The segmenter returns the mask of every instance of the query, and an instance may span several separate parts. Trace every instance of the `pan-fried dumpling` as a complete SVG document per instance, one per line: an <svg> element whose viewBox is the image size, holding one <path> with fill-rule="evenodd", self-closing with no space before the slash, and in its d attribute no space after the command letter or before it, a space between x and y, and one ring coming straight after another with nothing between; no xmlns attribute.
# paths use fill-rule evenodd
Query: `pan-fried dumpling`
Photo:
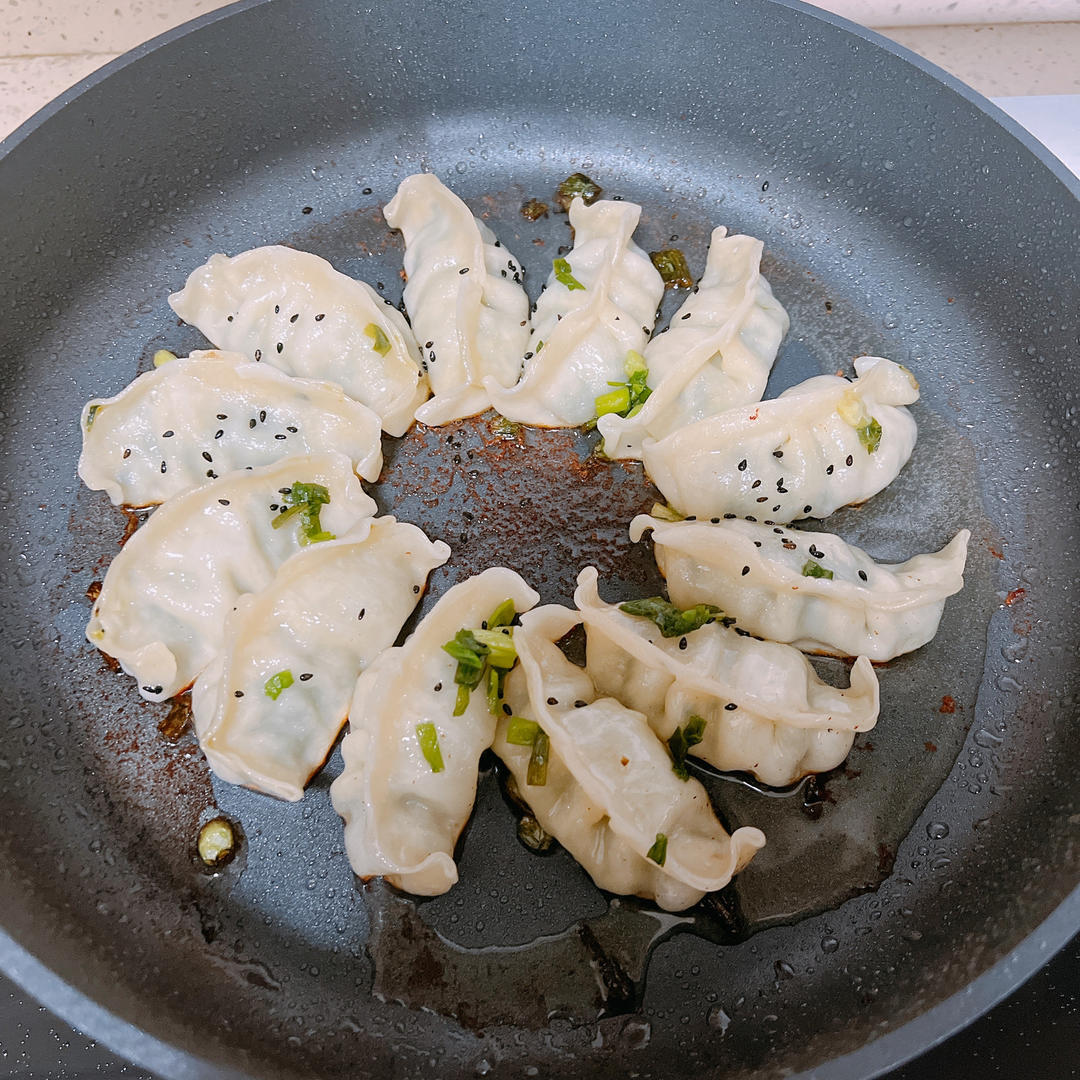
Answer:
<svg viewBox="0 0 1080 1080"><path fill-rule="evenodd" d="M214 772L222 779L293 801L301 799L306 782L322 766L346 718L357 677L383 650L391 646L418 600L430 570L446 562L451 550L441 541L432 542L417 526L382 517L364 520L344 537L310 546L287 559L265 590L240 597L224 628L225 647L196 680L192 695L193 722L202 748Z"/></svg>
<svg viewBox="0 0 1080 1080"><path fill-rule="evenodd" d="M631 524L630 535L636 542L646 530L652 530L656 558L674 604L685 608L704 601L721 607L744 631L776 641L788 642L805 651L843 656L863 655L876 662L886 661L924 645L936 634L946 598L961 590L969 535L965 528L940 552L921 554L899 564L880 564L833 534L772 527L736 519L715 523L662 521L641 514Z"/></svg>
<svg viewBox="0 0 1080 1080"><path fill-rule="evenodd" d="M332 382L376 413L385 432L398 437L410 427L416 407L429 395L416 341L403 315L368 285L335 270L327 261L315 255L283 246L264 246L230 257L218 253L191 273L183 289L168 298L177 315L197 328L219 348L242 353L248 360L265 362L289 374Z"/></svg>
<svg viewBox="0 0 1080 1080"><path fill-rule="evenodd" d="M153 512L145 524L134 533L110 565L86 630L88 640L136 678L142 696L160 702L187 688L222 647L225 620L240 595L265 589L282 563L302 547L343 534L376 512L375 502L364 492L345 455L333 453L288 458L262 468L235 472L174 497Z"/></svg>
<svg viewBox="0 0 1080 1080"><path fill-rule="evenodd" d="M539 596L515 572L497 566L455 585L441 597L403 646L385 651L358 678L350 712L349 731L342 744L345 769L330 787L333 805L344 820L346 852L354 872L363 879L383 875L394 886L419 895L443 894L458 880L453 848L474 804L480 754L491 745L496 726L483 685L472 692L464 711L454 716L459 689L455 682L457 661L442 647L465 628L478 628L509 599L518 613L533 607Z"/></svg>
<svg viewBox="0 0 1080 1080"><path fill-rule="evenodd" d="M904 406L918 399L918 385L906 368L885 359L865 356L855 360L855 381L831 375L816 376L787 390L776 399L734 408L676 431L660 440L644 440L643 461L647 472L669 503L684 514L704 518L732 515L779 524L806 517L823 518L845 505L863 502L891 483L909 458L916 440L916 423Z"/></svg>
<svg viewBox="0 0 1080 1080"><path fill-rule="evenodd" d="M870 661L860 656L852 670L848 690L825 685L803 654L791 646L740 635L716 621L666 638L652 618L630 614L598 598L596 569L589 567L580 572L575 599L587 633L587 666L599 693L611 693L646 715L658 736L667 741L695 717L701 741L685 749L719 769L748 771L768 785L785 786L805 775L833 769L847 757L856 732L870 730L876 723L879 705L878 682Z"/></svg>
<svg viewBox="0 0 1080 1080"><path fill-rule="evenodd" d="M540 825L568 850L602 889L653 899L666 910L684 910L708 893L724 887L766 841L759 829L743 827L730 836L716 818L704 787L694 778L680 779L672 769L672 760L643 715L611 697L597 697L589 676L566 658L555 643L579 621L577 613L556 606L542 607L524 618L515 638L520 662L506 680L506 698L514 716L501 716L493 748L514 776L521 797L527 802ZM527 742L528 720L537 726L535 742ZM538 753L546 762L546 771L536 769Z"/></svg>
<svg viewBox="0 0 1080 1080"><path fill-rule="evenodd" d="M669 327L649 342L643 354L648 373L646 381L652 393L635 415L624 417L612 412L599 418L597 426L604 438L604 453L611 458L641 458L641 441L646 437L659 439L687 425L712 416L727 409L760 400L789 319L760 270L762 242L746 235L728 236L724 226L713 231L705 272L697 287L672 317Z"/></svg>
<svg viewBox="0 0 1080 1080"><path fill-rule="evenodd" d="M649 258L631 239L642 209L631 202L599 200L588 207L579 196L570 203L569 219L574 231L574 247L565 259L558 260L537 303L521 381L509 391L489 383L492 402L499 412L512 421L548 427L570 427L582 424L597 416L596 398L611 391L611 384L626 382L628 353L641 351L649 337L665 285Z"/></svg>
<svg viewBox="0 0 1080 1080"><path fill-rule="evenodd" d="M78 467L79 475L91 490L105 490L114 504L143 507L160 503L182 491L237 469L266 465L285 457L337 450L350 458L362 478L377 481L382 466L380 418L333 384L289 377L269 366L247 362L240 354L206 351L169 362L138 377L115 397L91 400L82 411L83 446Z"/></svg>
<svg viewBox="0 0 1080 1080"><path fill-rule="evenodd" d="M407 277L404 297L434 397L417 410L416 419L433 427L485 411L491 404L485 380L496 386L511 386L517 379L528 336L529 300L521 284L523 273L518 262L466 205L431 173L407 176L383 211L389 226L402 231L405 242L404 266Z"/></svg>

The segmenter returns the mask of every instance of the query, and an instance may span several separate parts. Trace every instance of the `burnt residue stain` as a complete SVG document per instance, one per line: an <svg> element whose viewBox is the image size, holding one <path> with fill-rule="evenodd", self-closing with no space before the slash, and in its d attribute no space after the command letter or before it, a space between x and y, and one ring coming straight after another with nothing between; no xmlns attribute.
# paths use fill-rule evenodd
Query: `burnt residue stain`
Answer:
<svg viewBox="0 0 1080 1080"><path fill-rule="evenodd" d="M632 516L649 510L660 497L638 464L611 461L595 454L598 435L577 430L525 428L489 413L435 429L417 425L401 440L384 439L385 468L375 495L384 511L418 525L453 548L451 564L436 572L437 594L453 581L501 564L517 571L541 593L542 601L570 603L580 568L594 564L612 592L621 596L656 595L663 587L648 545L630 543L626 528Z"/></svg>
<svg viewBox="0 0 1080 1080"><path fill-rule="evenodd" d="M178 742L190 728L192 723L191 696L189 691L176 696L167 703L167 710L165 716L160 719L157 726L164 738L171 742Z"/></svg>

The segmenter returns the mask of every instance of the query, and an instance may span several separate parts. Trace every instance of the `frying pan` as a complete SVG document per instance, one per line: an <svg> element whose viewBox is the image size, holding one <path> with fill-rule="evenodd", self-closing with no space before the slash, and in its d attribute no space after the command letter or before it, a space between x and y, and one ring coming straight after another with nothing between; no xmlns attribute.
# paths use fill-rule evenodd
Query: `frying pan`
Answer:
<svg viewBox="0 0 1080 1080"><path fill-rule="evenodd" d="M280 0L237 4L133 52L44 110L2 146L0 181L5 213L0 450L2 645L0 963L40 1000L117 1050L169 1077L568 1076L869 1077L931 1045L1002 997L1076 930L1080 916L1076 762L1080 757L1077 582L1080 578L1076 248L1080 225L1076 180L992 106L914 56L844 22L790 2L463 2ZM75 481L78 406L124 385L163 345L181 353L201 342L169 313L165 296L211 253L282 241L313 250L400 299L400 245L379 214L401 177L422 168L438 171L525 263L532 297L569 233L561 215L529 223L517 209L577 169L643 207L642 246L680 246L700 274L710 227L719 222L765 239L768 277L793 318L768 393L869 352L903 360L921 379L920 443L899 481L868 505L833 517L828 526L887 560L938 547L962 524L974 530L965 591L950 601L936 642L881 669L882 719L834 774L780 793L699 770L728 826L760 824L770 844L732 888L682 917L599 893L563 851L539 858L519 844L496 769L485 761L476 811L459 847L461 882L446 896L422 902L353 881L326 788L341 765L337 753L298 806L213 782L190 735L171 742L157 730L165 709L148 704L84 642L85 592L116 552L125 520ZM453 563L433 576L425 607L454 579L498 561L523 571L549 601L567 600L579 565L598 564L609 599L659 589L648 550L627 543L625 523L655 497L639 470L598 460L583 433L502 430L485 418L388 442L379 505L451 542ZM244 833L241 855L218 875L203 871L192 851L198 824L224 812ZM822 662L824 678L844 678L842 664Z"/></svg>

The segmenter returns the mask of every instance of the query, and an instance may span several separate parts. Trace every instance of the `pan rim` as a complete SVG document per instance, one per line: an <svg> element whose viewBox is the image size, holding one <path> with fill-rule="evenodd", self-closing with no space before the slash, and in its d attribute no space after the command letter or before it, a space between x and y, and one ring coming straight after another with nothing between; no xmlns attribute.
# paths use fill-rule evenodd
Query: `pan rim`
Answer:
<svg viewBox="0 0 1080 1080"><path fill-rule="evenodd" d="M1025 982L1057 954L1080 929L1080 884L1037 926L1001 958L961 989L915 1018L854 1050L794 1076L791 1080L872 1080L927 1052L978 1019ZM139 1066L175 1080L222 1078L240 1080L255 1074L214 1063L189 1050L182 1050L103 1006L38 959L0 926L0 971L58 1017ZM874 31L798 0L765 0L769 3L816 19L890 53L948 89L996 123L1055 177L1069 194L1080 201L1080 177L1072 172L1042 143L992 101L934 63ZM105 64L35 112L0 143L0 165L49 120L107 78L163 48L214 23L274 2L270 0L240 0L174 27Z"/></svg>

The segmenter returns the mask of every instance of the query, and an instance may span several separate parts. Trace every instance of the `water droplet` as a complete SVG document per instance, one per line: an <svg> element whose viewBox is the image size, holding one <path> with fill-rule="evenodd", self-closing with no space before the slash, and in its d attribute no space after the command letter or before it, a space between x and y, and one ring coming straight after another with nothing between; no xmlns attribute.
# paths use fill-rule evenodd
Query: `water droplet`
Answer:
<svg viewBox="0 0 1080 1080"><path fill-rule="evenodd" d="M467 164L463 161L458 161L455 165L455 171L460 174L464 174L467 170Z"/></svg>
<svg viewBox="0 0 1080 1080"><path fill-rule="evenodd" d="M949 835L950 830L947 824L940 822L931 822L926 827L926 831L929 838L933 840L944 839Z"/></svg>
<svg viewBox="0 0 1080 1080"><path fill-rule="evenodd" d="M628 1048L632 1050L642 1049L648 1045L651 1039L651 1025L648 1021L630 1018L624 1026L622 1032L623 1040Z"/></svg>
<svg viewBox="0 0 1080 1080"><path fill-rule="evenodd" d="M828 954L836 952L839 947L839 943L834 937L827 937L821 940L821 948L824 953Z"/></svg>
<svg viewBox="0 0 1080 1080"><path fill-rule="evenodd" d="M993 749L1001 745L1004 740L999 736L985 729L981 729L973 736L973 740L978 747L985 749Z"/></svg>
<svg viewBox="0 0 1080 1080"><path fill-rule="evenodd" d="M883 163L884 170L891 171L895 168L895 163L889 159L885 159Z"/></svg>
<svg viewBox="0 0 1080 1080"><path fill-rule="evenodd" d="M887 329L893 329L897 327L898 321L896 314L892 311L888 311L884 314L883 321L883 326Z"/></svg>
<svg viewBox="0 0 1080 1080"><path fill-rule="evenodd" d="M914 222L913 218L909 216L904 218L902 223L905 228L909 228L913 226Z"/></svg>
<svg viewBox="0 0 1080 1080"><path fill-rule="evenodd" d="M998 689L1002 691L1009 692L1017 691L1021 689L1020 684L1010 676L1006 675L1000 675L995 684Z"/></svg>
<svg viewBox="0 0 1080 1080"><path fill-rule="evenodd" d="M730 1016L719 1006L714 1006L708 1011L707 1018L707 1023L713 1028L718 1030L721 1034L725 1034L731 1022Z"/></svg>

